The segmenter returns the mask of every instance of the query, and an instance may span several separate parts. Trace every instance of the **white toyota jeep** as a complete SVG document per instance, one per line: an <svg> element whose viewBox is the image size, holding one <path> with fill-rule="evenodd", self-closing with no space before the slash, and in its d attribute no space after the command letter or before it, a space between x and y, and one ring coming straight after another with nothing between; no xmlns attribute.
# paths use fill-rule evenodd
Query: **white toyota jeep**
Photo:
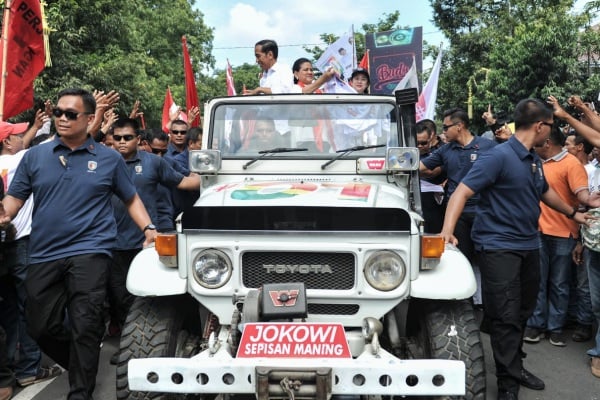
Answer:
<svg viewBox="0 0 600 400"><path fill-rule="evenodd" d="M484 399L486 394L484 354L470 299L477 287L470 263L456 248L444 244L440 237L423 234L419 190L419 154L414 142L416 90L405 90L393 96L345 95L283 95L216 98L205 104L202 151L190 151L190 169L202 177L202 190L195 206L184 211L177 221L177 233L160 235L154 247L143 250L132 263L127 280L128 291L138 296L130 311L121 337L117 381L118 399L222 398L297 399L362 398L377 399L388 396Z"/></svg>

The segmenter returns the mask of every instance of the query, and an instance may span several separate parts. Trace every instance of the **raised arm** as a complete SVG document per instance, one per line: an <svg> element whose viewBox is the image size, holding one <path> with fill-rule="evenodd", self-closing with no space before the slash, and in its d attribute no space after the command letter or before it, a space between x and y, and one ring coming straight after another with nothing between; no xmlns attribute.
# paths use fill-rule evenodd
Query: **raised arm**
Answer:
<svg viewBox="0 0 600 400"><path fill-rule="evenodd" d="M315 81L310 84L306 85L302 88L302 93L312 93L323 85L335 76L336 72L334 68L329 68L320 76Z"/></svg>
<svg viewBox="0 0 600 400"><path fill-rule="evenodd" d="M569 124L578 133L586 139L592 144L597 147L600 147L600 132L589 126L583 123L565 111L559 104L557 99L553 96L548 96L548 103L551 104L554 110L554 116L563 120Z"/></svg>

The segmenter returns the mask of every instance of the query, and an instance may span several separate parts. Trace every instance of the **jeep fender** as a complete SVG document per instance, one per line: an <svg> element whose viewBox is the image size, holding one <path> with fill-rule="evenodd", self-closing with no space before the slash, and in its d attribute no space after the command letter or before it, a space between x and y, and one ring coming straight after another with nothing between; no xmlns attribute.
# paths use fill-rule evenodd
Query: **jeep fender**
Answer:
<svg viewBox="0 0 600 400"><path fill-rule="evenodd" d="M418 278L412 281L411 286L411 297L430 299L449 300L466 299L472 296L476 291L477 285L474 273L471 265L465 256L455 247L447 244L445 250L441 257L439 265L430 270L423 270L419 271Z"/></svg>
<svg viewBox="0 0 600 400"><path fill-rule="evenodd" d="M126 285L129 292L137 296L166 296L186 293L187 284L187 280L181 278L178 272L178 268L168 267L160 262L158 254L153 246L144 249L138 253L131 263L127 277L127 281Z"/></svg>

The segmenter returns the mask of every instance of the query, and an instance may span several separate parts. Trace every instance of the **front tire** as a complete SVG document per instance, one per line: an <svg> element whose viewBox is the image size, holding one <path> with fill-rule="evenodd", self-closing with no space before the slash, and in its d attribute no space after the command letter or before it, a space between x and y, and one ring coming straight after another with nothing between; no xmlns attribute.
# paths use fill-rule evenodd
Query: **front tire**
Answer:
<svg viewBox="0 0 600 400"><path fill-rule="evenodd" d="M479 329L470 301L462 301L430 301L422 303L417 339L423 358L458 360L465 362L466 372L466 393L464 397L457 398L469 400L486 400L486 375L483 346L481 341ZM454 400L458 397L448 397Z"/></svg>
<svg viewBox="0 0 600 400"><path fill-rule="evenodd" d="M169 297L137 297L129 311L122 333L119 348L120 352L116 372L116 392L118 400L168 400L186 398L180 395L144 392L134 392L129 390L127 376L129 360L137 358L166 357L189 357L196 351L197 335L201 332L197 309L194 311L193 302L188 296L173 296Z"/></svg>

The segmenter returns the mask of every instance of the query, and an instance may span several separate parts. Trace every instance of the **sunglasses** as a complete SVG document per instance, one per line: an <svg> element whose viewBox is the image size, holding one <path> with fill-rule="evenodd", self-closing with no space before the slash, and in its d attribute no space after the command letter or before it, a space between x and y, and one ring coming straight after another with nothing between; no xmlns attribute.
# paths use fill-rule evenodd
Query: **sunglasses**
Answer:
<svg viewBox="0 0 600 400"><path fill-rule="evenodd" d="M423 146L427 146L425 145L429 144L429 141L417 141L417 145Z"/></svg>
<svg viewBox="0 0 600 400"><path fill-rule="evenodd" d="M153 154L163 155L167 153L167 149L160 149L152 147L150 147Z"/></svg>
<svg viewBox="0 0 600 400"><path fill-rule="evenodd" d="M171 130L171 134L172 133L176 135L185 135L187 132L187 130Z"/></svg>
<svg viewBox="0 0 600 400"><path fill-rule="evenodd" d="M134 135L113 135L114 140L115 142L119 142L123 139L126 141L130 141L137 137Z"/></svg>
<svg viewBox="0 0 600 400"><path fill-rule="evenodd" d="M68 120L77 120L80 115L84 114L88 114L90 113L82 112L78 112L63 110L59 108L53 108L52 113L54 117L59 118L65 115Z"/></svg>
<svg viewBox="0 0 600 400"><path fill-rule="evenodd" d="M442 127L443 131L447 131L450 128L454 126L455 126L461 122L455 122L455 123L448 125L442 125Z"/></svg>

